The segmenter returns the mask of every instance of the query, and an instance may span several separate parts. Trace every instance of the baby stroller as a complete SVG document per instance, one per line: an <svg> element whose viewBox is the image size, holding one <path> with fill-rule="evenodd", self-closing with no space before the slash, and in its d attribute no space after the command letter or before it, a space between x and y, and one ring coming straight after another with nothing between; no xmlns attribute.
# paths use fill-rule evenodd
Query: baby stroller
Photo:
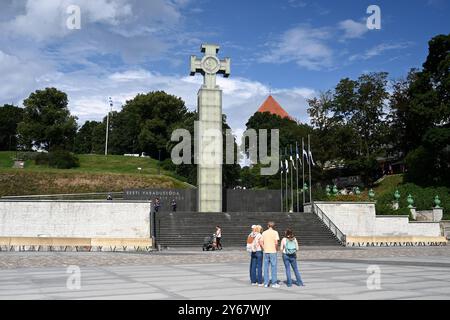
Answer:
<svg viewBox="0 0 450 320"><path fill-rule="evenodd" d="M210 236L204 238L203 248L202 249L203 251L216 250L216 237L214 234Z"/></svg>

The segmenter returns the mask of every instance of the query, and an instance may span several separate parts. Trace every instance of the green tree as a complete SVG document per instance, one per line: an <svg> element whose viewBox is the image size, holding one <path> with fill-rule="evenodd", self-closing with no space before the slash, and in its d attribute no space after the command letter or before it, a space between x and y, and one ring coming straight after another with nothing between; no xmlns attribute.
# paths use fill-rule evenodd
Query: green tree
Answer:
<svg viewBox="0 0 450 320"><path fill-rule="evenodd" d="M343 124L350 125L357 134L354 138L357 139L359 146L358 155L364 155L368 158L372 155L379 152L380 148L386 143L386 139L387 127L384 121L386 104L389 95L387 91L387 78L388 74L384 72L364 74L359 77L357 81L351 80L347 78L340 81L335 90L331 110L337 121Z"/></svg>
<svg viewBox="0 0 450 320"><path fill-rule="evenodd" d="M450 87L450 34L436 36L429 43L429 53L425 62L422 70L412 70L409 74L406 80L397 81L394 87L394 93L391 98L390 105L391 110L392 133L396 141L396 146L405 154L421 146L423 138L429 129L450 122L450 101L449 97Z"/></svg>
<svg viewBox="0 0 450 320"><path fill-rule="evenodd" d="M297 141L299 144L299 150L301 150L301 140L314 132L311 127L307 125L298 123L288 118L283 118L277 115L272 114L268 112L257 112L249 119L246 125L248 129L255 129L258 134L260 129L268 129L268 139L267 150L270 150L270 141L271 137L270 132L271 129L278 129L280 137L280 156L286 153L290 154L291 148L292 147L293 156L295 157L295 145ZM280 173L270 176L263 176L260 174L261 164L254 164L249 168L243 169L241 178L243 187L252 188L275 189L280 188ZM248 155L249 142L247 139L245 149ZM313 136L311 140L315 141Z"/></svg>
<svg viewBox="0 0 450 320"><path fill-rule="evenodd" d="M188 112L182 122L178 124L178 128L186 129L190 132L192 141L190 153L191 155L191 164L174 165L169 158L165 161L165 168L175 171L179 175L185 177L190 184L197 185L197 166L194 162L194 127L195 121L198 121L198 112ZM233 164L226 164L225 143L223 147L224 148L223 153L222 180L224 188L233 188L239 184L240 172L239 160L237 157L237 145L235 140L234 143L234 148L237 161ZM226 130L230 128L226 121L226 117L224 114L222 118L223 141L225 142L226 137ZM170 151L179 142L169 142L168 147Z"/></svg>
<svg viewBox="0 0 450 320"><path fill-rule="evenodd" d="M32 147L41 148L49 151L54 150L61 149L70 151L73 146L73 142L76 135L77 129L76 117L70 115L68 107L68 99L66 94L54 88L47 88L43 90L38 90L30 95L24 102L24 115L23 120L18 126L19 140L21 145L27 149L31 149Z"/></svg>
<svg viewBox="0 0 450 320"><path fill-rule="evenodd" d="M376 156L384 154L388 140L389 128L385 120L386 100L389 96L387 89L387 72L363 74L356 80L345 78L338 83L333 91L321 92L318 97L308 100L309 107L308 111L314 130L312 137L314 144L316 157L321 163L336 164L344 164L346 174L359 175L369 184L377 175L377 167ZM343 173L343 169L327 172L322 178L329 180ZM321 173L317 172L319 178Z"/></svg>
<svg viewBox="0 0 450 320"><path fill-rule="evenodd" d="M429 53L423 66L422 70L412 70L406 80L398 81L394 87L394 93L391 99L391 129L395 144L406 156L407 173L405 178L408 181L423 185L449 185L450 176L449 157L450 136L449 132L450 114L450 101L449 97L450 85L450 35L437 35L429 43Z"/></svg>
<svg viewBox="0 0 450 320"><path fill-rule="evenodd" d="M80 154L100 154L104 152L105 144L105 136L106 124L101 122L93 121L86 121L84 125L78 131L75 139L74 148L74 152Z"/></svg>
<svg viewBox="0 0 450 320"><path fill-rule="evenodd" d="M121 112L114 112L111 116L110 139L109 143L111 152L116 154L145 152L154 158L158 158L161 150L161 160L167 159L170 155L168 148L172 131L180 124L187 115L188 111L183 100L179 98L161 91L158 91L145 94L140 94L131 100L127 101Z"/></svg>
<svg viewBox="0 0 450 320"><path fill-rule="evenodd" d="M12 150L16 150L18 141L17 136L17 130L18 124L22 121L23 117L23 109L12 105L5 105L2 107L0 107L0 151Z"/></svg>

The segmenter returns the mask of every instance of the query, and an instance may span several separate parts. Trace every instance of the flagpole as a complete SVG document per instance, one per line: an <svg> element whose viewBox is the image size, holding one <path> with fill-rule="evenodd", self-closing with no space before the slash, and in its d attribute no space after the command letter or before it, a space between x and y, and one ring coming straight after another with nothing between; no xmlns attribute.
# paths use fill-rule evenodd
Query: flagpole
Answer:
<svg viewBox="0 0 450 320"><path fill-rule="evenodd" d="M305 184L305 170L304 161L305 161L303 152L304 150L304 138L302 138L302 157L303 161L302 170L302 178L303 182L302 186L303 204L304 206L305 204L305 192L304 188Z"/></svg>
<svg viewBox="0 0 450 320"><path fill-rule="evenodd" d="M293 180L294 174L294 164L291 160L291 169L292 167L291 176L291 212L294 212L294 184L292 180Z"/></svg>
<svg viewBox="0 0 450 320"><path fill-rule="evenodd" d="M283 211L283 166L282 159L282 155L281 153L281 158L280 165L281 163L280 170L280 181L281 185L280 188L280 192L281 198L280 196L281 202L281 204L280 209L282 213Z"/></svg>
<svg viewBox="0 0 450 320"><path fill-rule="evenodd" d="M286 187L285 185L286 190L285 194L286 204L286 210L285 212L289 211L288 210L289 205L288 204L288 179L289 167L287 164L286 169ZM285 156L287 156L287 148L285 148ZM285 165L286 163L286 158L285 160Z"/></svg>
<svg viewBox="0 0 450 320"><path fill-rule="evenodd" d="M310 203L312 206L312 181L311 164L312 160L311 151L310 139L310 135L308 133L308 155L310 158L308 162L309 166L309 193Z"/></svg>
<svg viewBox="0 0 450 320"><path fill-rule="evenodd" d="M299 198L298 185L299 175L298 177L299 169L299 160L298 153L299 155L298 148L298 143L296 140L296 164L297 168L296 173L296 194L297 208L296 212L299 212Z"/></svg>
<svg viewBox="0 0 450 320"><path fill-rule="evenodd" d="M294 201L293 186L293 174L294 166L293 161L290 161L291 165L291 208L290 212L293 212ZM291 157L292 160L292 145L290 145Z"/></svg>

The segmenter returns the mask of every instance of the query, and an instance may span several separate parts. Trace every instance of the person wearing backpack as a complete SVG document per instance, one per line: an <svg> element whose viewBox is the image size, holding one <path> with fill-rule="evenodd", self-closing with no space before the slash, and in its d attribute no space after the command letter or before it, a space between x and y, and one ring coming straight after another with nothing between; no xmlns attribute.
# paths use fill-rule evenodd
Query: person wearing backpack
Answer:
<svg viewBox="0 0 450 320"><path fill-rule="evenodd" d="M250 264L250 278L252 286L258 286L262 287L263 285L262 267L263 261L263 248L262 246L263 242L262 240L263 238L261 233L263 228L259 225L252 225L252 233L248 236L247 243L247 252L249 252L251 257Z"/></svg>
<svg viewBox="0 0 450 320"><path fill-rule="evenodd" d="M281 240L281 246L280 250L282 251L283 255L283 261L285 266L286 272L287 282L287 286L292 287L291 266L294 271L296 279L296 284L299 286L304 286L304 285L299 272L297 262L297 251L299 250L299 246L297 241L291 229L287 229L285 233L285 237Z"/></svg>

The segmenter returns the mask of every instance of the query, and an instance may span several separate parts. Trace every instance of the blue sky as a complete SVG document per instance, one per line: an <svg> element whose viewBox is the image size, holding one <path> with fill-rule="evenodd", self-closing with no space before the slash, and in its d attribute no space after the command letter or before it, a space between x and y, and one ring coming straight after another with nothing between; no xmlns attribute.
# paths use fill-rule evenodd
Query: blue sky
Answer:
<svg viewBox="0 0 450 320"><path fill-rule="evenodd" d="M230 56L232 60L232 76L218 81L224 90L224 109L232 128L242 128L270 91L289 113L303 122L308 122L306 100L321 91L333 88L342 77L356 78L364 72L387 71L393 79L403 76L413 67L420 67L427 55L427 42L435 35L450 32L450 2L445 0L382 1L242 0L238 1L194 0L44 0L1 0L0 25L0 102L20 104L31 91L53 85L68 93L71 112L78 116L80 124L89 119L99 120L105 115L109 96L113 97L116 111L128 99L141 92L160 90L182 97L191 109L195 108L197 90L201 82L201 76L188 77L190 54L202 55L199 51L200 44L211 42L221 45L220 57ZM67 6L78 5L81 11L81 30L70 30L66 28ZM378 5L381 10L381 30L369 30L366 26L368 5Z"/></svg>

